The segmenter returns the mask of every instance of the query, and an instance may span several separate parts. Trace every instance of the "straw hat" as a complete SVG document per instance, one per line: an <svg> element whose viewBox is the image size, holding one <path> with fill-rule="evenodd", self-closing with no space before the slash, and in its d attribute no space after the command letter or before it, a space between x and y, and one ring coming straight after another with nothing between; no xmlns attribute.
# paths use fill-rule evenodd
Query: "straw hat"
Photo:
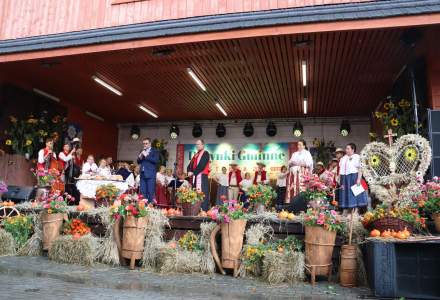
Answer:
<svg viewBox="0 0 440 300"><path fill-rule="evenodd" d="M235 166L239 165L235 162L233 162L228 165L230 166Z"/></svg>
<svg viewBox="0 0 440 300"><path fill-rule="evenodd" d="M336 154L336 153L340 152L345 154L345 150L341 148L335 148L337 149L333 152Z"/></svg>
<svg viewBox="0 0 440 300"><path fill-rule="evenodd" d="M262 162L257 162L256 164L260 166L266 167L266 165Z"/></svg>
<svg viewBox="0 0 440 300"><path fill-rule="evenodd" d="M324 167L324 166L323 162L320 161L316 163L316 166L320 166Z"/></svg>

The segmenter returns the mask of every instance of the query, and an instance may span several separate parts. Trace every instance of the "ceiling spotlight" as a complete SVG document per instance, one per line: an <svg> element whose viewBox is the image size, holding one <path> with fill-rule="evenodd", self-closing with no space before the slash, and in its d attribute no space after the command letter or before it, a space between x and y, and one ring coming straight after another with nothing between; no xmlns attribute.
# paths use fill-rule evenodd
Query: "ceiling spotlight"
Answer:
<svg viewBox="0 0 440 300"><path fill-rule="evenodd" d="M294 126L293 127L293 135L296 137L298 137L302 136L303 132L303 124L302 126L301 122L295 122Z"/></svg>
<svg viewBox="0 0 440 300"><path fill-rule="evenodd" d="M345 137L348 136L351 130L351 128L350 124L348 120L344 120L341 122L340 133L341 135Z"/></svg>
<svg viewBox="0 0 440 300"><path fill-rule="evenodd" d="M138 140L140 136L140 130L139 126L133 125L131 128L130 135L133 140Z"/></svg>
<svg viewBox="0 0 440 300"><path fill-rule="evenodd" d="M96 76L92 76L92 79L96 82L114 93L119 96L122 96L122 92L120 91L115 87L111 85L111 84Z"/></svg>
<svg viewBox="0 0 440 300"><path fill-rule="evenodd" d="M171 124L170 133L170 138L172 139L176 139L179 135L180 131L178 127L178 126L173 124L172 126Z"/></svg>
<svg viewBox="0 0 440 300"><path fill-rule="evenodd" d="M276 135L277 133L277 128L273 122L271 121L270 121L267 126L266 130L266 134L270 137L272 137Z"/></svg>
<svg viewBox="0 0 440 300"><path fill-rule="evenodd" d="M138 105L139 109L140 109L145 112L151 116L155 118L158 118L158 115L151 110L140 104Z"/></svg>
<svg viewBox="0 0 440 300"><path fill-rule="evenodd" d="M187 68L187 72L200 88L204 91L206 91L207 90L204 84L203 83L197 76L193 71L191 68Z"/></svg>
<svg viewBox="0 0 440 300"><path fill-rule="evenodd" d="M248 122L247 122L244 127L243 132L243 134L247 137L251 137L254 133L254 129L252 125L252 123Z"/></svg>
<svg viewBox="0 0 440 300"><path fill-rule="evenodd" d="M192 134L194 138L198 138L202 136L203 130L202 132L202 128L200 124L196 123L196 125L195 123L192 130Z"/></svg>
<svg viewBox="0 0 440 300"><path fill-rule="evenodd" d="M221 138L225 136L226 134L226 129L223 123L219 123L216 128L216 133L217 137Z"/></svg>

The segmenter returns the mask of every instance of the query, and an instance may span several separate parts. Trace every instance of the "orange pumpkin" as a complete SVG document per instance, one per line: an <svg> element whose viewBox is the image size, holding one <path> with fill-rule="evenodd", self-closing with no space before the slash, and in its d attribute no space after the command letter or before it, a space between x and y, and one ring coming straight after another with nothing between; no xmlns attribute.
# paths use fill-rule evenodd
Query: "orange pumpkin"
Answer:
<svg viewBox="0 0 440 300"><path fill-rule="evenodd" d="M381 237L385 238L389 238L392 237L391 234L392 233L388 230L384 231L383 231L381 235Z"/></svg>
<svg viewBox="0 0 440 300"><path fill-rule="evenodd" d="M381 234L379 230L375 229L374 229L370 232L370 236L373 237L379 237Z"/></svg>
<svg viewBox="0 0 440 300"><path fill-rule="evenodd" d="M410 237L411 236L411 232L408 231L407 227L405 227L405 229L403 231L404 235L405 233L406 238Z"/></svg>
<svg viewBox="0 0 440 300"><path fill-rule="evenodd" d="M206 212L202 210L199 214L200 217L207 217L207 213Z"/></svg>
<svg viewBox="0 0 440 300"><path fill-rule="evenodd" d="M396 236L396 238L401 239L407 239L407 238L406 234L402 231L399 231Z"/></svg>
<svg viewBox="0 0 440 300"><path fill-rule="evenodd" d="M174 216L175 214L175 210L173 208L169 208L171 209L168 209L168 216Z"/></svg>

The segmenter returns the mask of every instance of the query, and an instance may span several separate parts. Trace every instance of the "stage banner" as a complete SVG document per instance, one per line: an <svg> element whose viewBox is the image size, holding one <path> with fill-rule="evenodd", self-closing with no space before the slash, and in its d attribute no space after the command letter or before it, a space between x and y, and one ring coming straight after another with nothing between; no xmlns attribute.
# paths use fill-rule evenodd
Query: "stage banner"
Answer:
<svg viewBox="0 0 440 300"><path fill-rule="evenodd" d="M292 143L275 143L259 144L255 143L239 144L222 143L220 144L206 144L205 149L210 153L211 159L211 171L210 176L220 173L223 166L227 167L229 172L229 164L233 162L237 163L243 172L250 172L252 177L257 167L256 162L262 162L266 164L266 169L271 179L276 179L276 175L280 170L281 166L286 165L290 157L289 155L292 150ZM178 150L176 157L177 166L183 166L185 171L187 166L197 150L195 144L182 144L178 145ZM182 146L184 153L182 162Z"/></svg>

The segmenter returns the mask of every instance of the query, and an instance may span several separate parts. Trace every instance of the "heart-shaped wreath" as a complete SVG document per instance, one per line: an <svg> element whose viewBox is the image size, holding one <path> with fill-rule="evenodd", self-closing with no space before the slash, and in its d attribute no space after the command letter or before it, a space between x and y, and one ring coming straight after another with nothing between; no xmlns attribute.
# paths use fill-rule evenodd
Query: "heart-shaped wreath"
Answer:
<svg viewBox="0 0 440 300"><path fill-rule="evenodd" d="M429 142L424 138L419 135L413 134L409 134L400 137L390 146L380 142L373 142L366 145L361 152L361 164L362 172L370 187L371 193L375 195L380 201L391 203L398 201L399 195L404 195L417 186L417 182L423 178L431 162L431 150Z"/></svg>

